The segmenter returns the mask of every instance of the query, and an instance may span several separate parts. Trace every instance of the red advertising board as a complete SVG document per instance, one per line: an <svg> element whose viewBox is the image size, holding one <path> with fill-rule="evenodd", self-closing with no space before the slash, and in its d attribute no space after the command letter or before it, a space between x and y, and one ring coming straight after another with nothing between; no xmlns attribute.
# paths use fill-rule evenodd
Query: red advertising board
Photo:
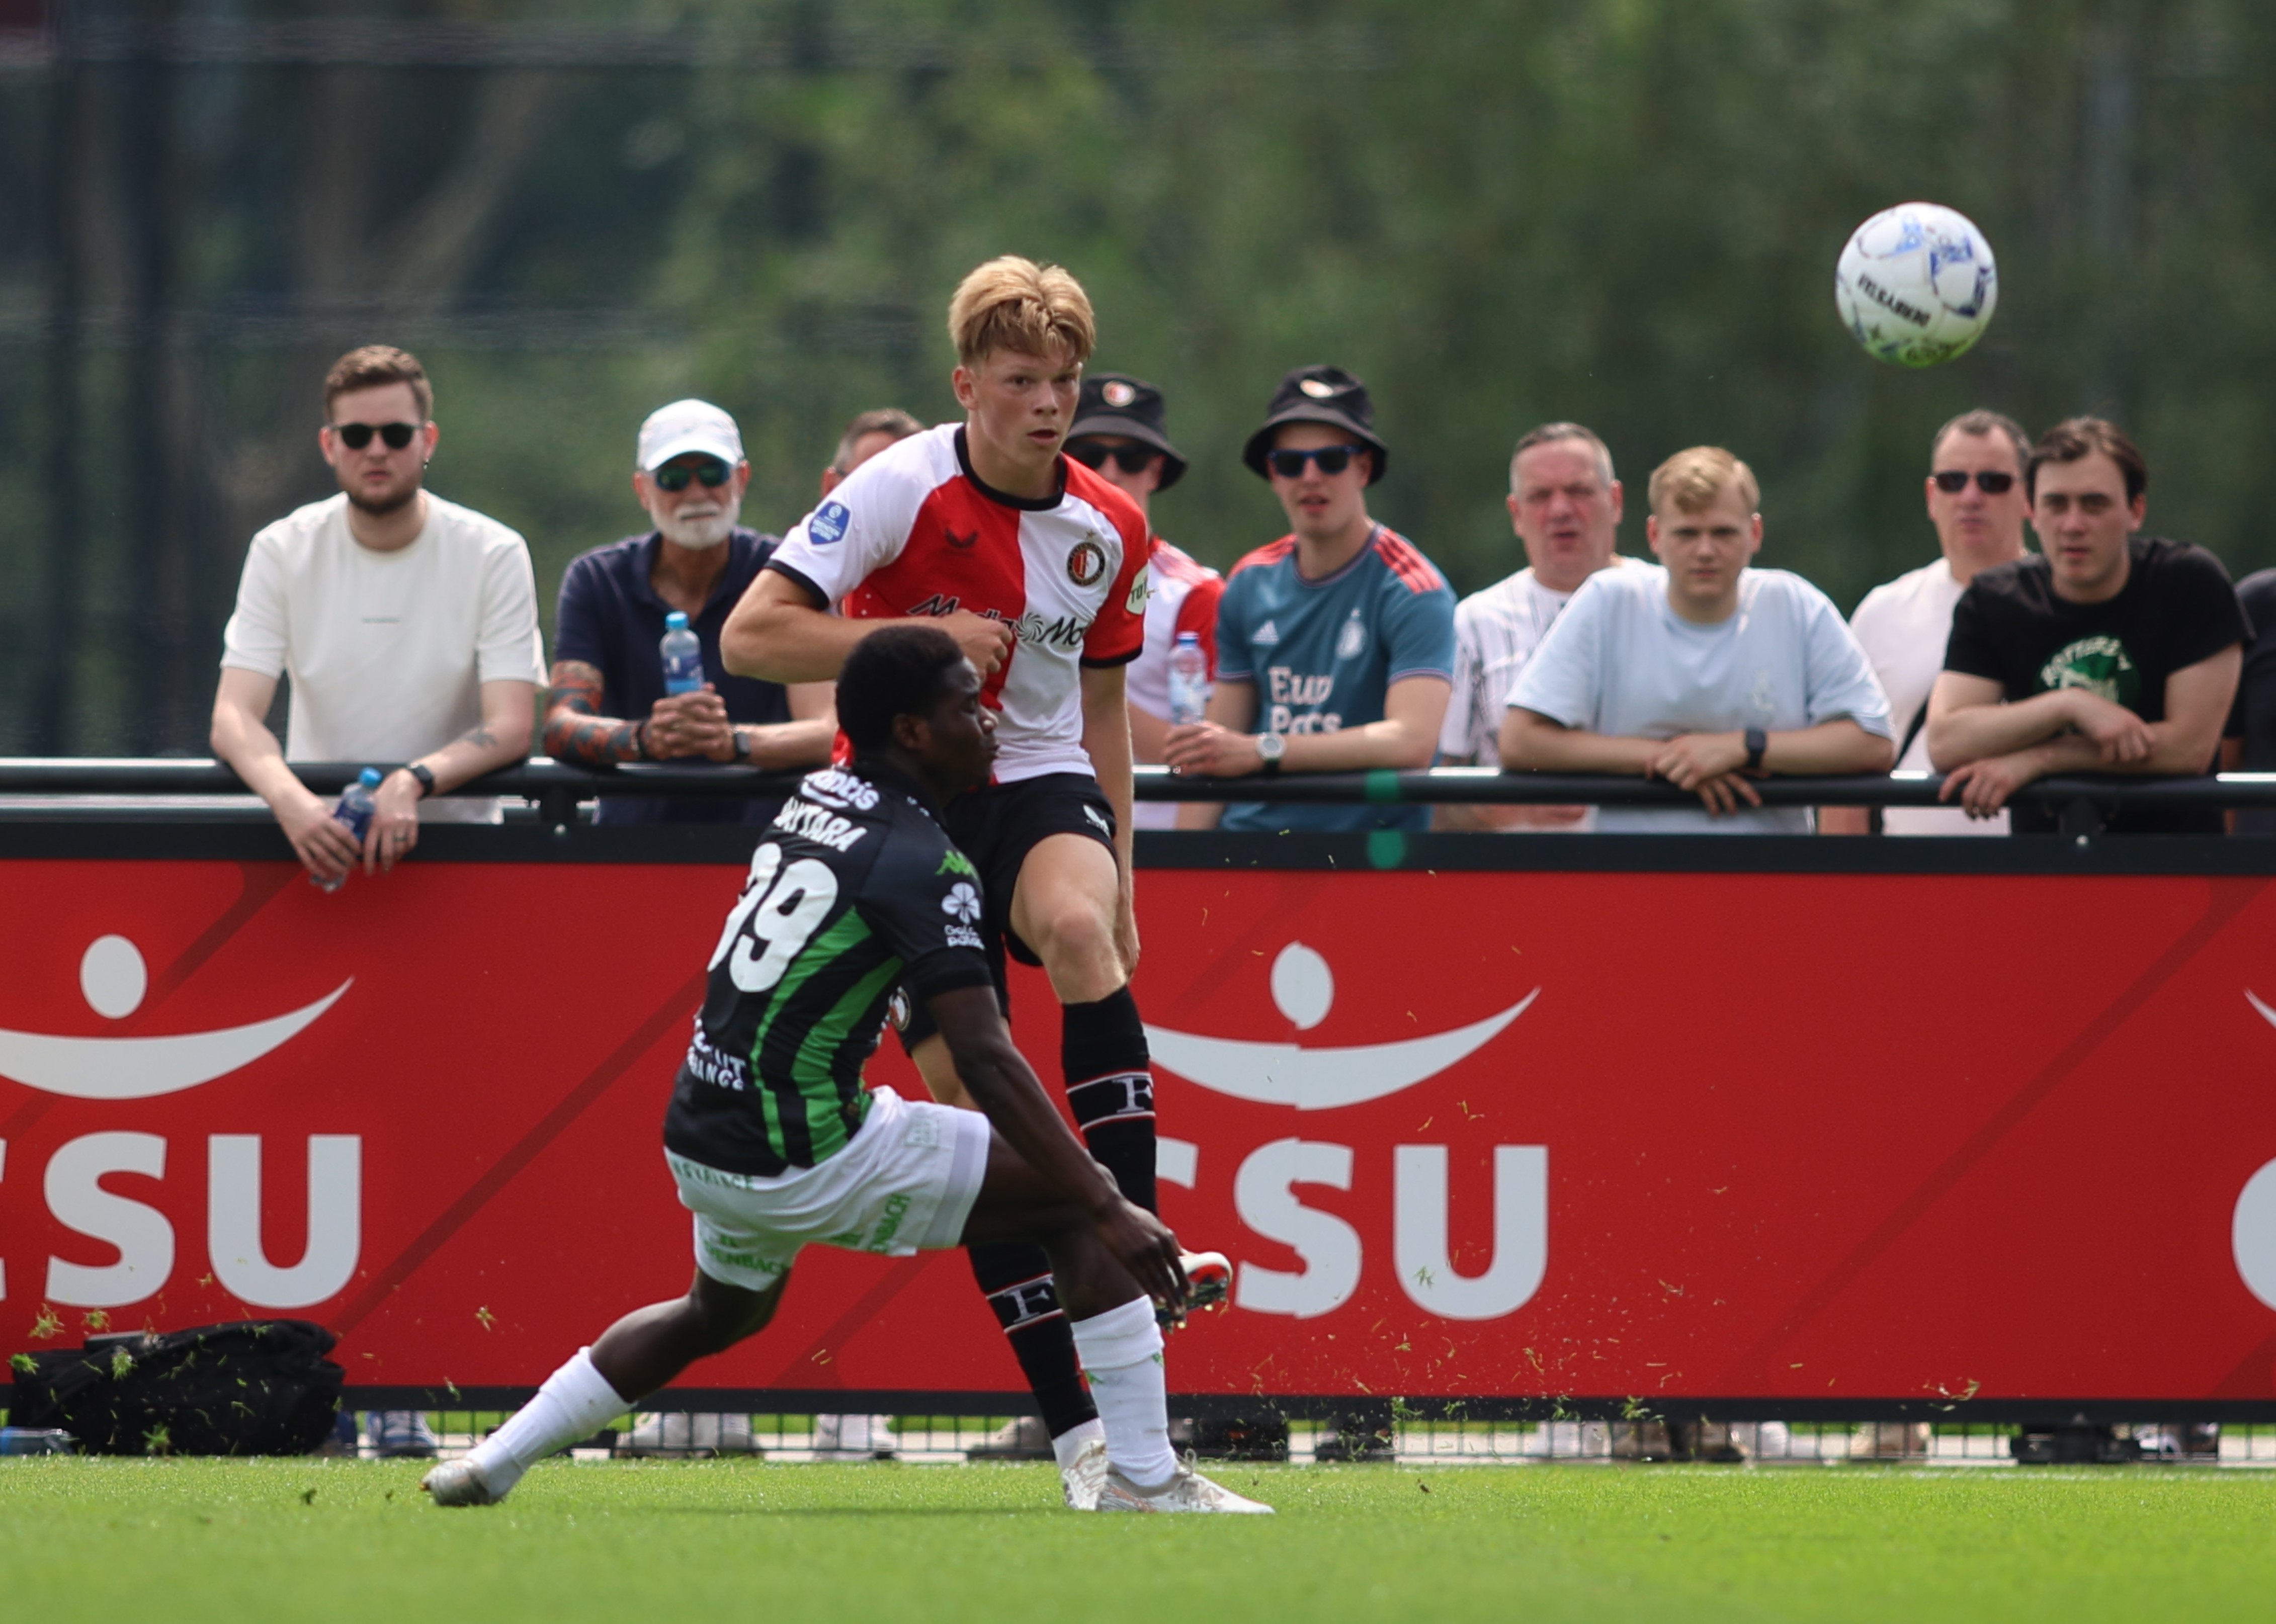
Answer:
<svg viewBox="0 0 2276 1624"><path fill-rule="evenodd" d="M1172 1386L1198 1394L1726 1397L1782 1400L2276 1400L2276 898L2263 877L1149 870L1142 877L1142 997L1157 1057L1165 1212L1187 1242L1237 1259L1235 1304L1172 1340ZM527 1387L626 1308L674 1294L690 1271L687 1226L661 1162L657 1125L736 869L690 864L425 862L326 898L276 862L17 861L0 864L0 1349L52 1332L288 1314L330 1324L358 1386ZM689 1377L705 1388L1001 1394L1019 1378L959 1254L899 1261L809 1251L774 1328ZM1015 989L1015 1029L1053 1077L1058 1021L1039 978ZM911 1092L914 1076L888 1041L873 1074Z"/></svg>

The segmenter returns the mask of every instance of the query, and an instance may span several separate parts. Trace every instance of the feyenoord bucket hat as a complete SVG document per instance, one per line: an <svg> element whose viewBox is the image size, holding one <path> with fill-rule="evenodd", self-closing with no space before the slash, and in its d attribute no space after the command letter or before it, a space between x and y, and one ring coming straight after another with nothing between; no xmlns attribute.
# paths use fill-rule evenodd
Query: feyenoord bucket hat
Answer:
<svg viewBox="0 0 2276 1624"><path fill-rule="evenodd" d="M1291 422L1319 422L1345 429L1373 452L1369 485L1381 480L1387 467L1388 449L1374 432L1374 410L1365 384L1354 376L1335 366L1317 365L1296 368L1286 375L1274 393L1264 424L1248 439L1243 452L1243 463L1261 477L1269 477L1265 458L1278 428Z"/></svg>
<svg viewBox="0 0 2276 1624"><path fill-rule="evenodd" d="M1116 373L1101 373L1082 378L1075 419L1066 436L1071 441L1091 436L1114 436L1135 440L1161 452L1165 459L1157 490L1165 490L1176 483L1188 465L1166 437L1165 400L1157 387L1133 376Z"/></svg>

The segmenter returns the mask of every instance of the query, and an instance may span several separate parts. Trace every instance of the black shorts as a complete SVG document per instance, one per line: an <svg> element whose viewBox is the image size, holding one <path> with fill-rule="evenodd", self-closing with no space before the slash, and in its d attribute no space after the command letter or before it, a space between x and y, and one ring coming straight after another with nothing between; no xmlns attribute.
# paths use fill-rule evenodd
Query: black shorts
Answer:
<svg viewBox="0 0 2276 1624"><path fill-rule="evenodd" d="M948 836L979 871L984 911L981 927L991 973L1008 1015L1006 952L1023 965L1040 966L1040 957L1011 929L1011 910L1016 882L1028 854L1047 837L1069 833L1090 837L1112 852L1116 824L1114 811L1096 781L1084 773L1058 773L986 786L959 797L946 807L944 823ZM911 1050L936 1030L925 1009L913 1005L900 1029L904 1048Z"/></svg>

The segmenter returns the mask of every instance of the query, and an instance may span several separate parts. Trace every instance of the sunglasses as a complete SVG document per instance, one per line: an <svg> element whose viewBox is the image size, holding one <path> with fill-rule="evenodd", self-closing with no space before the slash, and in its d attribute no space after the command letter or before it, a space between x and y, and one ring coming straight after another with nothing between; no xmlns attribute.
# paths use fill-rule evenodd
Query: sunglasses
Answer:
<svg viewBox="0 0 2276 1624"><path fill-rule="evenodd" d="M1972 476L1978 489L1986 496L1996 496L2007 493L2016 482L2017 476L2011 473L1994 471L1977 471ZM1957 494L1967 489L1972 475L1969 472L1949 470L1935 472L1931 477L1938 489L1947 494Z"/></svg>
<svg viewBox="0 0 2276 1624"><path fill-rule="evenodd" d="M389 450L400 451L409 446L419 431L419 426L411 422L397 421L380 425L355 422L330 426L338 440L349 450L360 452L368 447L376 433Z"/></svg>
<svg viewBox="0 0 2276 1624"><path fill-rule="evenodd" d="M1265 453L1265 460L1271 472L1283 479L1296 480L1303 477L1307 463L1316 461L1319 471L1324 476L1333 476L1345 472L1354 456L1367 448L1354 444L1342 444L1302 450L1276 449Z"/></svg>
<svg viewBox="0 0 2276 1624"><path fill-rule="evenodd" d="M1135 475L1143 472L1161 452L1139 444L1110 447L1090 441L1073 443L1066 449L1068 456L1091 470L1100 469L1111 458L1124 474Z"/></svg>
<svg viewBox="0 0 2276 1624"><path fill-rule="evenodd" d="M692 464L676 462L651 472L650 477L659 489L676 493L687 488L693 479L698 481L705 487L714 489L725 484L732 472L731 465L713 456Z"/></svg>

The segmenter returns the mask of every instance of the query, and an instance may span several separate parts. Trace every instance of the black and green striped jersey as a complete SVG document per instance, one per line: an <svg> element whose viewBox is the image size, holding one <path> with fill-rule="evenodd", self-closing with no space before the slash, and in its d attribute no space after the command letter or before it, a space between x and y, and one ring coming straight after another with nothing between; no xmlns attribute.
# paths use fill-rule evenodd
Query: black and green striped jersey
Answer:
<svg viewBox="0 0 2276 1624"><path fill-rule="evenodd" d="M809 774L763 836L709 961L707 995L666 1115L664 1142L674 1153L725 1172L768 1177L822 1162L846 1147L869 1107L861 1071L879 1041L890 998L899 986L914 1000L992 980L977 927L982 911L978 874L942 831L936 808L916 782L884 765L861 763Z"/></svg>

